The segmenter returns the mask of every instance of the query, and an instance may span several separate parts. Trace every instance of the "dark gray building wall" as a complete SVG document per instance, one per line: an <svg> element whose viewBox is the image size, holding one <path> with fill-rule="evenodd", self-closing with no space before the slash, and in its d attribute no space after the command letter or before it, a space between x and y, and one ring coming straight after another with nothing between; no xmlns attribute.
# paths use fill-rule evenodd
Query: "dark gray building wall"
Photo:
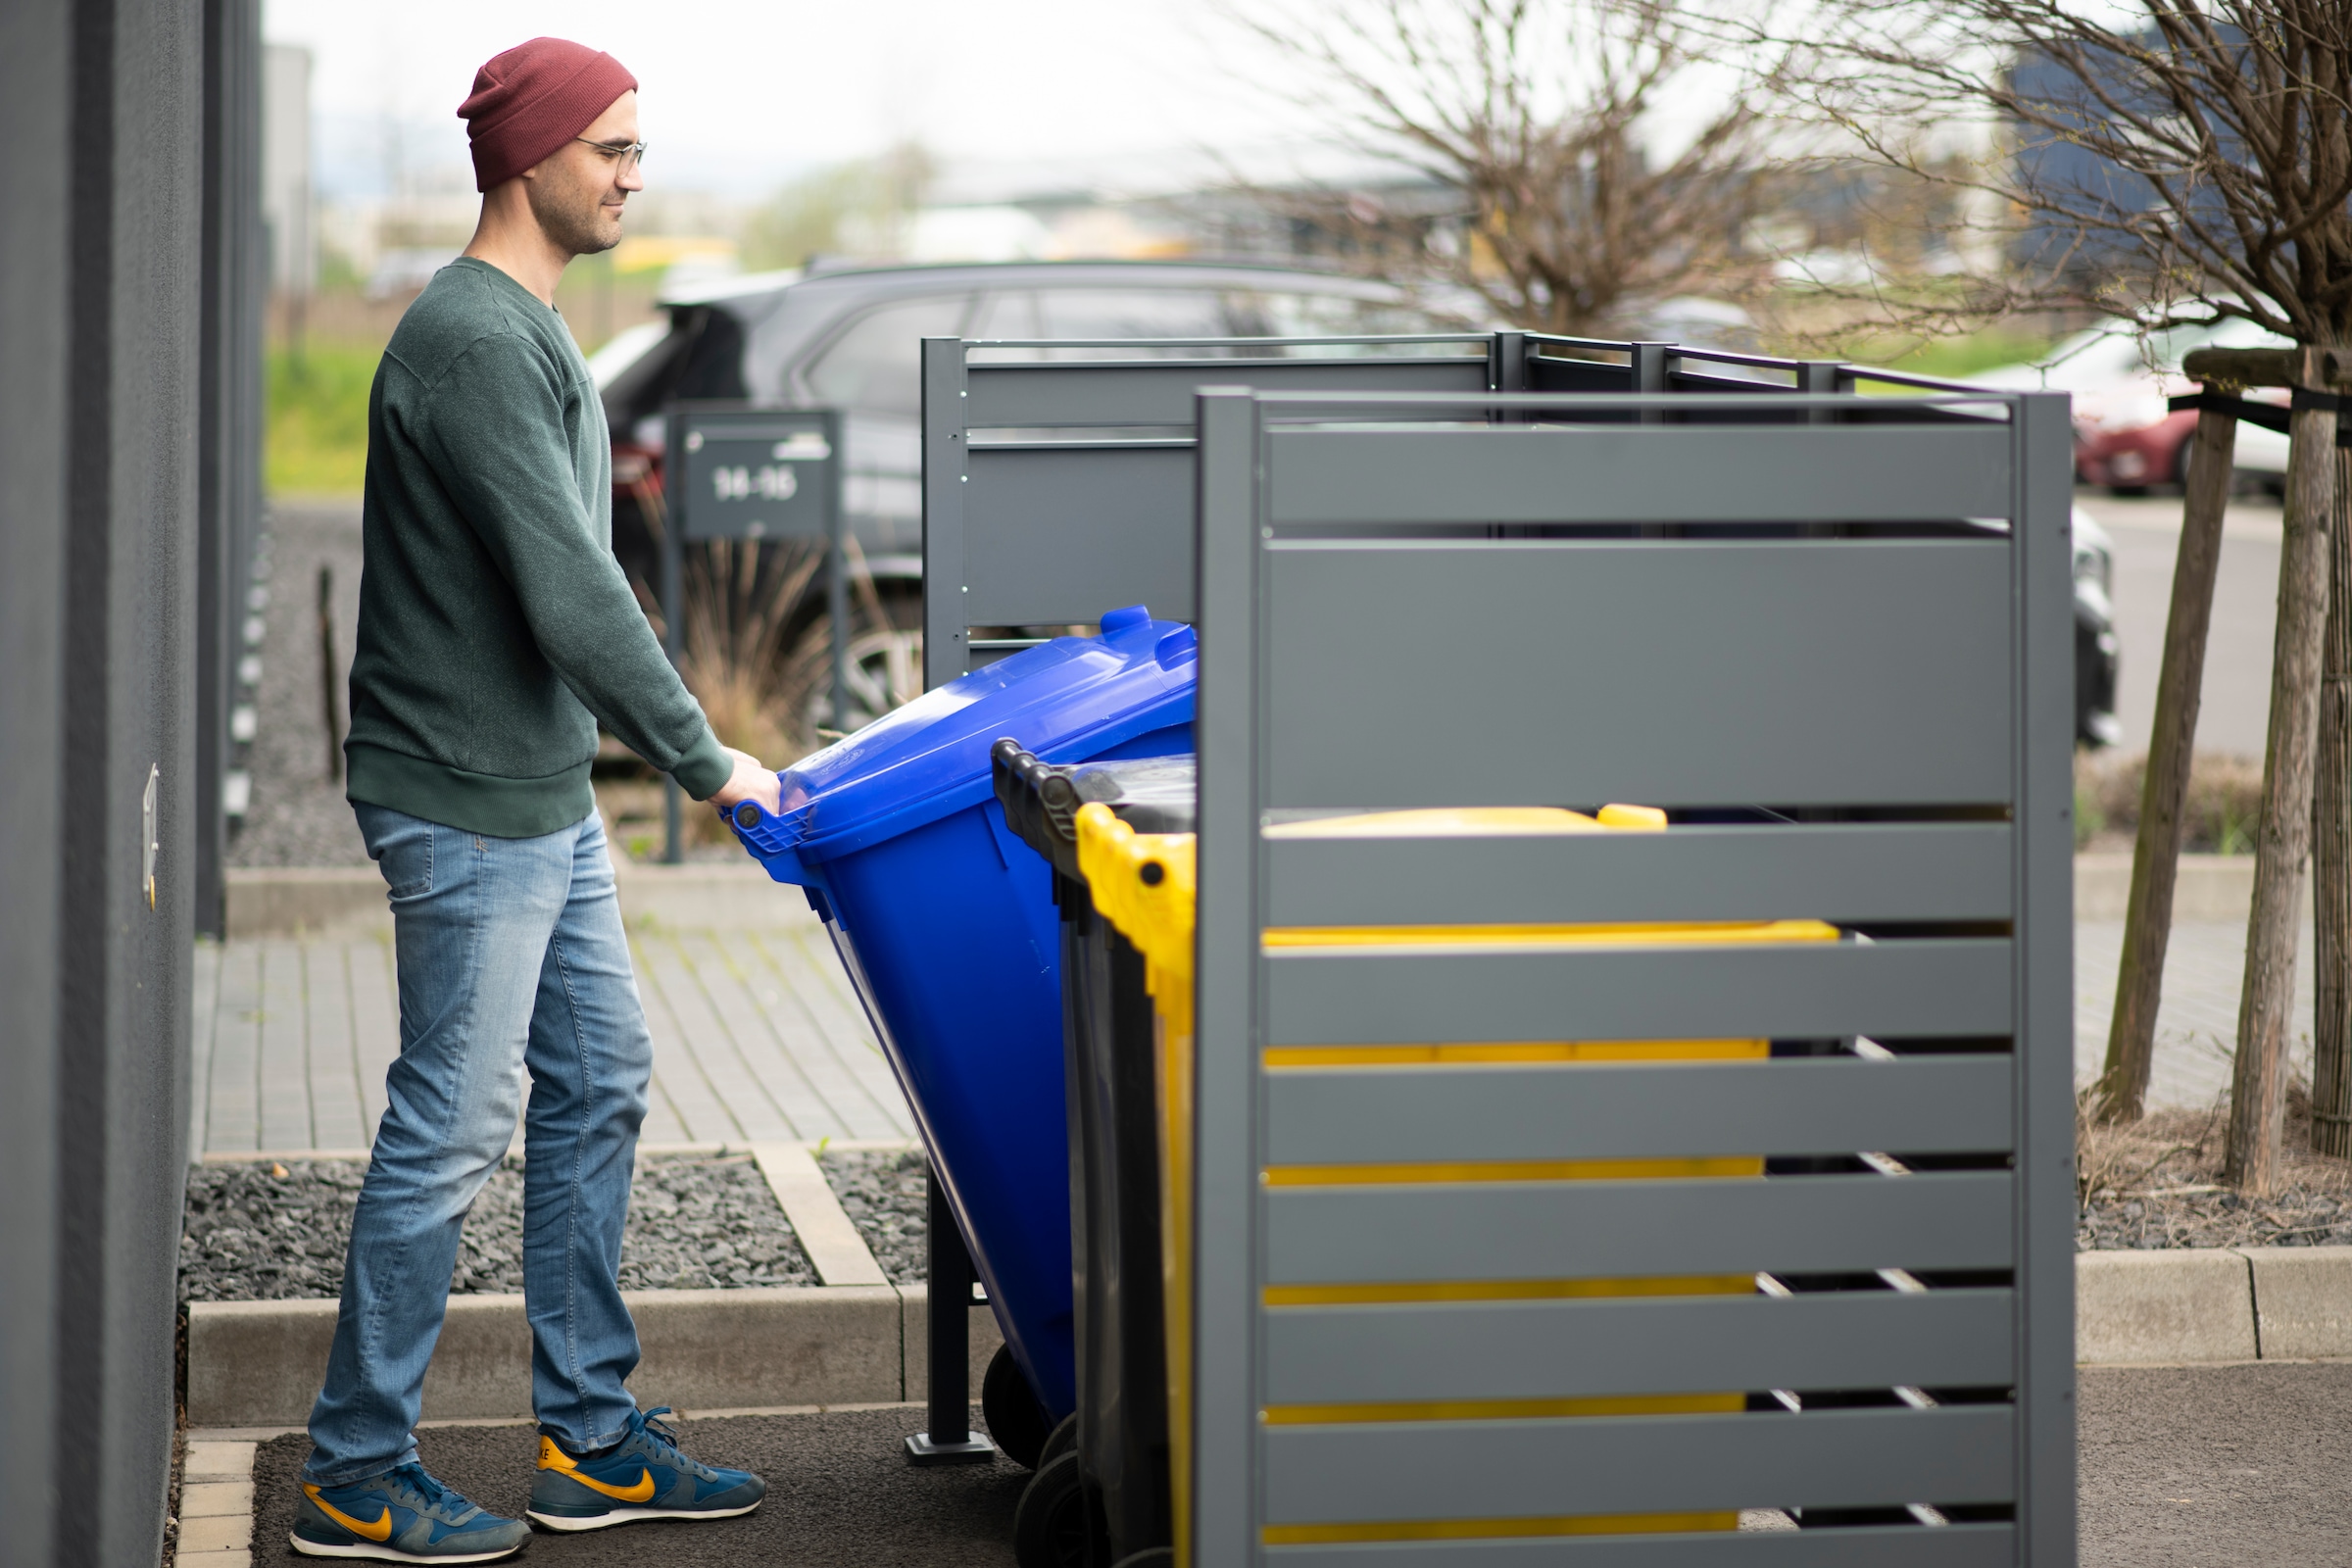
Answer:
<svg viewBox="0 0 2352 1568"><path fill-rule="evenodd" d="M0 1565L151 1564L159 1554L173 1415L173 1273L183 1172L192 893L194 634L204 58L203 0L10 0L0 7L0 138L12 150L11 214L0 229L0 819L9 830L0 864L0 1387L10 1417L0 1428ZM152 840L143 803L151 776L156 783ZM156 844L152 900L145 873L148 843Z"/></svg>
<svg viewBox="0 0 2352 1568"><path fill-rule="evenodd" d="M58 1246L56 1144L60 858L53 852L64 799L56 750L64 702L62 640L66 426L61 395L69 335L63 314L69 244L65 216L71 172L67 74L72 55L72 6L13 0L0 8L0 144L15 149L9 194L15 216L0 226L0 539L8 553L0 578L0 723L15 737L0 767L0 818L23 853L0 856L0 1054L9 1087L0 1103L0 1403L11 1415L0 1427L0 1517L14 1524L0 1535L0 1558L12 1567L48 1563L57 1393L53 1357Z"/></svg>

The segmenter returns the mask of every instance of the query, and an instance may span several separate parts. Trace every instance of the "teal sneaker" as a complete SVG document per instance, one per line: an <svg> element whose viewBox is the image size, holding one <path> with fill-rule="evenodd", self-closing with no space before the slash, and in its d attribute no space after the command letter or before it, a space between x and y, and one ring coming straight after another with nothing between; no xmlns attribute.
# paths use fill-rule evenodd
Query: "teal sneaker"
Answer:
<svg viewBox="0 0 2352 1568"><path fill-rule="evenodd" d="M703 1465L680 1451L674 1432L658 1418L671 1411L667 1406L631 1414L626 1434L615 1446L590 1458L571 1454L542 1433L539 1465L526 1513L537 1524L554 1531L587 1531L647 1518L714 1519L745 1515L757 1507L765 1491L764 1480L749 1472Z"/></svg>
<svg viewBox="0 0 2352 1568"><path fill-rule="evenodd" d="M411 1462L378 1477L336 1488L301 1483L290 1543L296 1552L310 1556L456 1564L490 1562L512 1554L527 1543L530 1529L523 1521L493 1516L436 1481L418 1463Z"/></svg>

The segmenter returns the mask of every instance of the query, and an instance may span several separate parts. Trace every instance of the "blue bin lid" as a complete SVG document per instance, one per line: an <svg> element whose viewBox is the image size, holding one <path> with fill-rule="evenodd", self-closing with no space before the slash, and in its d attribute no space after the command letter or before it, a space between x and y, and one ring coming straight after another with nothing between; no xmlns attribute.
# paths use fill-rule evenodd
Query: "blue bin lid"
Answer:
<svg viewBox="0 0 2352 1568"><path fill-rule="evenodd" d="M780 880L801 881L795 861L815 863L891 839L993 798L990 746L1007 736L1048 761L1089 759L1145 733L1191 721L1195 697L1198 642L1189 624L1152 619L1144 606L1106 612L1099 636L1054 638L937 688L782 773L782 812L772 818L747 803L728 817L739 838Z"/></svg>

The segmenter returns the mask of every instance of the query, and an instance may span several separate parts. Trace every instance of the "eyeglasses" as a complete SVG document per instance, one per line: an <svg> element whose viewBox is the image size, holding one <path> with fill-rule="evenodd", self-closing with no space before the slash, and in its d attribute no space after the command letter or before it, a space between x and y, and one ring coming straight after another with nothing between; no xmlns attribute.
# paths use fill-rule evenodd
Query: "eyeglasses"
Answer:
<svg viewBox="0 0 2352 1568"><path fill-rule="evenodd" d="M623 146L590 140L584 137L574 137L573 140L597 150L610 163L617 163L620 172L625 172L640 166L648 144L640 141Z"/></svg>

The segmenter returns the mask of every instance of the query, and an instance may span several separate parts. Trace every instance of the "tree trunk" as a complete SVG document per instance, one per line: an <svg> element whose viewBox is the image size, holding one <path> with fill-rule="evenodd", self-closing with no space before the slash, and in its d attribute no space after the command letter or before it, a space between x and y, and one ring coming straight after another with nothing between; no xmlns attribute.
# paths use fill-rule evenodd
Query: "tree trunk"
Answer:
<svg viewBox="0 0 2352 1568"><path fill-rule="evenodd" d="M2312 398L2290 416L2291 442L2260 831L2233 1076L2225 1179L2249 1196L2266 1196L2276 1189L2286 1087L2284 1054L2291 1004L2303 864L2309 849L2321 666L2328 606L2336 448L2333 400ZM2307 350L2299 403L2318 385L2324 353Z"/></svg>
<svg viewBox="0 0 2352 1568"><path fill-rule="evenodd" d="M2144 782L2115 1006L2098 1098L2098 1117L2106 1122L2135 1121L2143 1115L2184 823L2183 804L2187 792L2225 511L2231 487L2236 420L2231 415L2209 408L2201 413L2190 446L2184 508Z"/></svg>
<svg viewBox="0 0 2352 1568"><path fill-rule="evenodd" d="M2352 449L2336 448L2334 508L2328 549L2331 564L2320 699L2313 831L2317 984L2314 1040L2312 1149L2338 1158L2352 1153Z"/></svg>

